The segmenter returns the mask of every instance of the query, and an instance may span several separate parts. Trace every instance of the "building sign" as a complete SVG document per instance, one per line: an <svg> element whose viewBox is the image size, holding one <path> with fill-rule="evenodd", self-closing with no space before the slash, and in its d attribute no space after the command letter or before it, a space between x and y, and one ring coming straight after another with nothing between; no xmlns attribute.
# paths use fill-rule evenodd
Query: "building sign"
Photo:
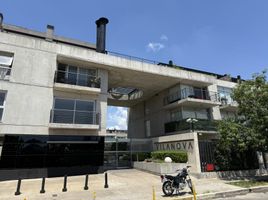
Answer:
<svg viewBox="0 0 268 200"><path fill-rule="evenodd" d="M189 151L193 151L193 147L194 147L193 141L176 141L172 142L174 141L170 142L156 143L154 143L154 150L167 150L165 151L174 150L180 150Z"/></svg>

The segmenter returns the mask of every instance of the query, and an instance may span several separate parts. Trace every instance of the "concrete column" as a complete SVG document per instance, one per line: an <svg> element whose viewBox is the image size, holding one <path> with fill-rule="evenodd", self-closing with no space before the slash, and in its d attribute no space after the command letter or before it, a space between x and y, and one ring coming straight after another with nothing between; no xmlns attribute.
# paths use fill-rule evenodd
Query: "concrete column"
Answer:
<svg viewBox="0 0 268 200"><path fill-rule="evenodd" d="M264 161L266 168L267 170L268 168L268 152L264 152L266 153L263 153Z"/></svg>
<svg viewBox="0 0 268 200"><path fill-rule="evenodd" d="M219 106L215 106L211 108L212 113L211 114L213 119L216 120L221 120L222 118L221 119L221 115L220 111ZM215 95L215 92L219 92L217 90L217 85L215 84L213 85L208 86L208 89L209 95Z"/></svg>
<svg viewBox="0 0 268 200"><path fill-rule="evenodd" d="M255 152L257 153L257 157L259 165L259 169L261 170L265 169L264 161L263 157L263 153L259 151Z"/></svg>
<svg viewBox="0 0 268 200"><path fill-rule="evenodd" d="M201 167L200 158L199 149L198 138L198 134L197 132L193 132L194 140L194 151L196 163L195 161L196 172L198 173L201 173Z"/></svg>
<svg viewBox="0 0 268 200"><path fill-rule="evenodd" d="M98 72L98 76L100 77L101 81L101 93L98 99L97 105L96 109L97 113L100 113L99 119L100 125L100 134L105 134L106 132L106 125L107 107L107 102L108 92L107 94L108 88L108 72L107 70L99 69Z"/></svg>

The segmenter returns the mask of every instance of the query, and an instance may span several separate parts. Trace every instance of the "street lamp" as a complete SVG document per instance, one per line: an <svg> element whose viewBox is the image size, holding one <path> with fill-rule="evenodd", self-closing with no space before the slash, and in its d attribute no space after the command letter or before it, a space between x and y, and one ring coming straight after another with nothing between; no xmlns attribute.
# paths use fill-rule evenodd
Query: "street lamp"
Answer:
<svg viewBox="0 0 268 200"><path fill-rule="evenodd" d="M198 122L198 120L194 118L189 118L185 121L190 124L190 131L193 132L194 132L194 123Z"/></svg>

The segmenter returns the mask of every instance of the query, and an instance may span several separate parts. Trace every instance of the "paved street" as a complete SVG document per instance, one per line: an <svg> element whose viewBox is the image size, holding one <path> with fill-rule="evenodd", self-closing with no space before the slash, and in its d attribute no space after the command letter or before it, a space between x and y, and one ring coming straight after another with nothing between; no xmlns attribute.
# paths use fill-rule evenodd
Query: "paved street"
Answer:
<svg viewBox="0 0 268 200"><path fill-rule="evenodd" d="M90 175L89 180L89 191L83 191L85 176L80 176L68 177L67 192L62 192L63 182L63 178L50 178L46 180L45 194L39 194L41 183L41 179L23 180L22 181L21 191L23 193L19 196L14 196L17 182L15 181L10 181L0 182L0 200L7 200L21 199L34 200L93 200L93 192L96 192L96 200L143 200L152 200L152 187L155 186L156 196L156 200L166 199L164 200L172 199L172 197L164 197L161 188L162 184L159 176L154 175L133 169L129 169L125 170L119 170L109 171L109 188L104 190L104 174ZM193 182L195 183L198 194L241 189L238 187L226 184L222 181L217 179L203 179L197 180L193 178ZM185 192L189 192L188 187Z"/></svg>
<svg viewBox="0 0 268 200"><path fill-rule="evenodd" d="M217 200L267 200L268 198L268 193L250 193L246 195L236 196L237 197L223 198Z"/></svg>

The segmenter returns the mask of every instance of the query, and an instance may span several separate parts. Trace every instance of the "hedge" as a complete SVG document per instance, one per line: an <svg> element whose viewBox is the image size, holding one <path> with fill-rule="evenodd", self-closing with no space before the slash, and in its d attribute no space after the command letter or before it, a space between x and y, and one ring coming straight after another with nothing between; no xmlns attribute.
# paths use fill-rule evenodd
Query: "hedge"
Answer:
<svg viewBox="0 0 268 200"><path fill-rule="evenodd" d="M132 161L145 161L143 160L147 159L151 158L151 153L149 152L135 152L137 153L133 153L132 156Z"/></svg>
<svg viewBox="0 0 268 200"><path fill-rule="evenodd" d="M155 152L151 152L151 155L152 159L157 160L164 160L166 156L171 158L173 162L180 163L186 163L188 159L187 152L185 151L153 151Z"/></svg>

